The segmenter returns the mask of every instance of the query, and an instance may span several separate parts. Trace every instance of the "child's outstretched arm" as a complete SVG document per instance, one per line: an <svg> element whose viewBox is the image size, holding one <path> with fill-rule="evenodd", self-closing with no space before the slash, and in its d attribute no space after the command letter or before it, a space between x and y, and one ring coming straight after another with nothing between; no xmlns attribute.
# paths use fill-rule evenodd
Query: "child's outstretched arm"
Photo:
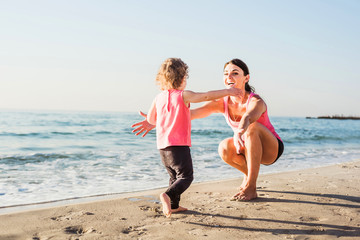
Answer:
<svg viewBox="0 0 360 240"><path fill-rule="evenodd" d="M188 105L188 103L195 103L213 100L227 96L236 96L240 97L242 96L242 92L240 89L236 88L228 88L230 89L217 90L206 92L200 93L187 90L186 89L183 93L183 99L186 105Z"/></svg>
<svg viewBox="0 0 360 240"><path fill-rule="evenodd" d="M147 119L148 122L153 125L156 125L156 101L154 100L148 112Z"/></svg>
<svg viewBox="0 0 360 240"><path fill-rule="evenodd" d="M150 124L147 120L147 115L144 113L140 111L139 113L143 118L144 116L144 120L136 123L131 126L132 128L136 128L132 131L137 136L143 133L142 137L145 137L151 130L155 128L155 125Z"/></svg>

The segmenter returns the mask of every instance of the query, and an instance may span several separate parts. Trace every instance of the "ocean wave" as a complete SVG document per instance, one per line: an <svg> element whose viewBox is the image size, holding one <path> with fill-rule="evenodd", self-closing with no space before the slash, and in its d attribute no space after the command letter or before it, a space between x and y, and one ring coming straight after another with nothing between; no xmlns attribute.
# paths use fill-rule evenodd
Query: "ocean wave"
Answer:
<svg viewBox="0 0 360 240"><path fill-rule="evenodd" d="M32 163L49 162L61 159L71 159L78 160L92 158L93 154L91 152L88 152L84 153L38 153L23 155L1 156L0 157L0 163L3 164L21 164Z"/></svg>
<svg viewBox="0 0 360 240"><path fill-rule="evenodd" d="M0 133L0 137L26 137L43 138L47 138L59 136L79 136L77 137L86 136L107 135L121 135L119 134L133 135L133 134L130 130L126 131L111 131L103 130L99 131L93 130L89 130L81 129L83 130L72 131L74 132L66 131L59 131L39 132L30 132L24 133L8 132L4 132ZM154 132L151 133L154 134Z"/></svg>
<svg viewBox="0 0 360 240"><path fill-rule="evenodd" d="M224 135L224 131L216 130L218 129L194 129L196 130L192 130L191 132L193 136L203 136L220 135Z"/></svg>
<svg viewBox="0 0 360 240"><path fill-rule="evenodd" d="M1 134L0 132L0 136L5 137L37 137L42 135L43 133L36 132L24 133L20 133L6 132L2 132Z"/></svg>
<svg viewBox="0 0 360 240"><path fill-rule="evenodd" d="M49 134L58 135L67 135L65 136L70 135L74 135L77 133L71 132L62 132L54 131Z"/></svg>
<svg viewBox="0 0 360 240"><path fill-rule="evenodd" d="M352 142L356 140L359 140L360 142L360 137L356 136L350 136L345 139L341 137L332 136L320 135L315 135L313 136L297 136L290 138L283 137L282 139L286 142L291 143L302 143L306 142L310 144L312 144L315 142L321 143L330 142Z"/></svg>
<svg viewBox="0 0 360 240"><path fill-rule="evenodd" d="M32 137L47 138L51 136L52 135L74 135L77 133L71 132L63 132L53 131L51 132L35 132L23 133L5 132L0 133L0 136L5 137Z"/></svg>

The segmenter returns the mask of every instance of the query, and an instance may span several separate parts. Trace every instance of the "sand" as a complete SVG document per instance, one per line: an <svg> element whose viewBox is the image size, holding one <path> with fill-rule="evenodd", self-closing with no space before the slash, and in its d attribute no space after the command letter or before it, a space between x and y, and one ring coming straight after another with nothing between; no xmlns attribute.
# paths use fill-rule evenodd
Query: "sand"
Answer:
<svg viewBox="0 0 360 240"><path fill-rule="evenodd" d="M258 199L248 202L229 200L241 183L240 179L193 184L182 196L181 205L190 209L185 212L173 214L170 219L163 216L159 202L159 194L165 189L159 189L125 195L114 199L93 200L90 202L64 205L47 208L0 215L0 239L53 239L159 239L207 239L211 240L230 239L360 239L360 161L331 166L283 173L260 175L258 182Z"/></svg>

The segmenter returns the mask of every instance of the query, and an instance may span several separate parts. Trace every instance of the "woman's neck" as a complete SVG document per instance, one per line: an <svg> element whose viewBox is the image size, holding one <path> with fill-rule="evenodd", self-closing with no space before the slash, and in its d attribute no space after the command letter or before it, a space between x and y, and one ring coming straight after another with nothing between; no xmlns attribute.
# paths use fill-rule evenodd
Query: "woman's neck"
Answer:
<svg viewBox="0 0 360 240"><path fill-rule="evenodd" d="M247 101L250 93L246 91L245 92L245 93L243 97L240 97L230 96L231 101L236 104L245 104Z"/></svg>

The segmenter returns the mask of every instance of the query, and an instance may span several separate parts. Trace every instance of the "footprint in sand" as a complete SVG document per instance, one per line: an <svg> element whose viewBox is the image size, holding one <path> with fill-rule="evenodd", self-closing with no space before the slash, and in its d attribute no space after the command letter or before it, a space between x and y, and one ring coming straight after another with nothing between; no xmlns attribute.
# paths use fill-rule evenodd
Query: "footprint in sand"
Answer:
<svg viewBox="0 0 360 240"><path fill-rule="evenodd" d="M143 206L139 206L139 209L148 213L146 214L149 216L151 216L155 218L162 216L163 214L160 208L161 207L152 207L144 205Z"/></svg>
<svg viewBox="0 0 360 240"><path fill-rule="evenodd" d="M143 211L150 211L158 213L161 213L160 207L152 207L148 206L144 205L146 206L139 206L139 209Z"/></svg>
<svg viewBox="0 0 360 240"><path fill-rule="evenodd" d="M96 230L95 229L91 227L87 228L82 227L84 226L79 225L77 226L70 226L66 227L64 231L66 232L64 233L71 234L82 235L94 232L96 232Z"/></svg>
<svg viewBox="0 0 360 240"><path fill-rule="evenodd" d="M187 232L191 235L200 236L207 236L204 231L205 230L197 229L192 229Z"/></svg>
<svg viewBox="0 0 360 240"><path fill-rule="evenodd" d="M353 215L353 211L351 209L339 208L338 209L334 209L332 210L335 216L336 215L343 216L347 216L349 217ZM360 211L360 210L358 211L359 213Z"/></svg>
<svg viewBox="0 0 360 240"><path fill-rule="evenodd" d="M57 217L52 217L51 220L57 221L61 221L70 220L77 217L88 215L94 215L96 214L89 212L85 212L82 211L78 212L70 212L66 215L56 216Z"/></svg>
<svg viewBox="0 0 360 240"><path fill-rule="evenodd" d="M146 233L147 229L143 227L134 226L130 226L128 227L123 229L122 232L124 234L130 234L134 233L138 235L142 235L142 234Z"/></svg>
<svg viewBox="0 0 360 240"><path fill-rule="evenodd" d="M92 227L85 227L81 225L73 225L71 226L66 227L62 230L67 234L72 235L69 239L81 239L77 236L82 236L86 234L95 234L100 235L103 233L98 231ZM41 240L57 238L55 236L59 234L58 229L53 229L45 231L44 231L40 233L38 232L34 233L32 237L32 240Z"/></svg>

